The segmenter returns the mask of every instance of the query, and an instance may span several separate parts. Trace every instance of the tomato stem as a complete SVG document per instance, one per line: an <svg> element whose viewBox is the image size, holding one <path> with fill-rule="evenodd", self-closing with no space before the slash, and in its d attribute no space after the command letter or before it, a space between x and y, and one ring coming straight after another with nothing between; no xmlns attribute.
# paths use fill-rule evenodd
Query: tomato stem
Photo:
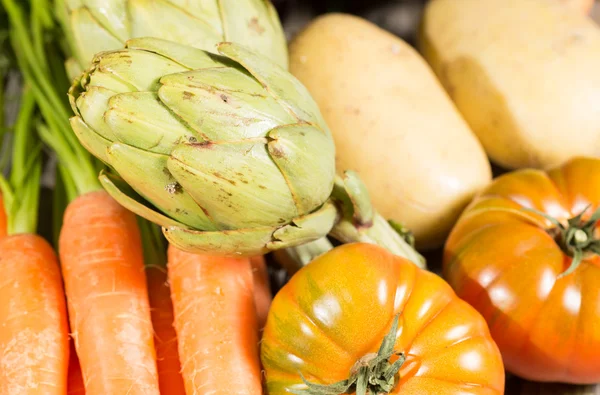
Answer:
<svg viewBox="0 0 600 395"><path fill-rule="evenodd" d="M589 210L591 206L587 206L581 213L569 219L566 225L555 218L545 213L532 209L527 210L535 213L549 220L556 226L547 232L552 235L565 254L573 258L568 269L557 276L560 278L568 275L574 272L579 266L582 261L587 255L592 254L600 255L600 239L597 238L596 229L597 224L600 219L600 207L596 210L588 220L584 221L583 216Z"/></svg>
<svg viewBox="0 0 600 395"><path fill-rule="evenodd" d="M405 360L404 354L394 351L397 334L399 315L398 313L394 318L391 329L384 338L378 352L367 354L359 359L352 367L348 379L328 385L323 385L311 383L300 373L301 377L307 387L306 389L292 391L292 393L299 395L334 395L356 393L356 395L376 394L388 394L393 390L397 383L398 373ZM393 355L399 357L393 362L389 362Z"/></svg>

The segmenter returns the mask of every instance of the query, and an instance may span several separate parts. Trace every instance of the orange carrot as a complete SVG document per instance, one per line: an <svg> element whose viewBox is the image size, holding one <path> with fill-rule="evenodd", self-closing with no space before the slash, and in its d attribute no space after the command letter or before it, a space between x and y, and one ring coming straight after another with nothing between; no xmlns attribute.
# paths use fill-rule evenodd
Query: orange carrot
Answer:
<svg viewBox="0 0 600 395"><path fill-rule="evenodd" d="M140 235L135 216L117 203L103 190L82 195L72 202L67 208L59 241L61 259L72 332L83 375L86 395L105 394L140 394L151 395L159 392L153 335Z"/></svg>
<svg viewBox="0 0 600 395"><path fill-rule="evenodd" d="M0 394L20 395L25 394L64 394L66 390L66 382L69 354L67 317L59 266L53 248L42 238L32 234L20 234L0 239L0 271L2 275L0 282Z"/></svg>
<svg viewBox="0 0 600 395"><path fill-rule="evenodd" d="M154 332L154 339L155 343L160 390L161 394L178 395L185 395L183 379L181 375L180 361L177 346L177 339L174 325L173 307L170 296L170 290L167 279L167 273L166 268L158 266L146 266L146 272L152 321Z"/></svg>
<svg viewBox="0 0 600 395"><path fill-rule="evenodd" d="M254 298L258 320L258 328L262 330L265 324L272 299L272 297L267 268L264 256L251 257L250 261L253 275L254 291Z"/></svg>
<svg viewBox="0 0 600 395"><path fill-rule="evenodd" d="M249 259L229 258L191 254L170 246L168 252L168 273L174 310L179 352L183 377L187 394L209 393L214 394L261 394L261 372L258 354L258 327L253 295L253 278Z"/></svg>
<svg viewBox="0 0 600 395"><path fill-rule="evenodd" d="M80 365L75 349L73 342L71 342L69 363L67 383L67 395L85 395L85 389Z"/></svg>
<svg viewBox="0 0 600 395"><path fill-rule="evenodd" d="M0 238L3 238L7 233L7 218L6 213L2 196L2 194L0 194Z"/></svg>

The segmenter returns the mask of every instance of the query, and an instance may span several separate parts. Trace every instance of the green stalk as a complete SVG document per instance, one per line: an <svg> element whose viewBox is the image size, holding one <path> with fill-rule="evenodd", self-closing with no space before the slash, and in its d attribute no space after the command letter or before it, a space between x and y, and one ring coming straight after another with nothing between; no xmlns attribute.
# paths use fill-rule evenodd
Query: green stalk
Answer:
<svg viewBox="0 0 600 395"><path fill-rule="evenodd" d="M7 130L5 123L5 86L4 82L5 74L5 70L0 70L1 74L0 79L0 174L3 174L4 169L6 165L8 154L4 154L4 144L5 134Z"/></svg>
<svg viewBox="0 0 600 395"><path fill-rule="evenodd" d="M383 340L377 353L369 353L358 359L350 371L347 379L328 385L314 384L305 379L304 375L300 372L301 377L307 388L291 390L291 393L299 395L331 395L355 393L357 395L377 394L378 395L390 394L397 385L400 378L399 372L406 359L405 354L394 350L394 348L397 338L398 323L400 314L396 314L394 318L391 328Z"/></svg>
<svg viewBox="0 0 600 395"><path fill-rule="evenodd" d="M14 129L12 163L12 168L10 180L11 184L19 184L25 177L26 158L28 153L26 151L30 137L28 131L31 127L31 121L35 107L35 98L30 89L26 89L22 98L21 108Z"/></svg>
<svg viewBox="0 0 600 395"><path fill-rule="evenodd" d="M8 234L35 233L37 229L37 217L39 204L40 182L42 170L41 155L41 146L33 137L33 117L35 109L35 98L30 88L25 88L19 113L14 129L13 144L13 157L9 181L0 176L0 185L5 201L6 211L8 218Z"/></svg>
<svg viewBox="0 0 600 395"><path fill-rule="evenodd" d="M369 193L364 184L354 171L346 171L343 176L336 179L332 196L337 203L341 211L341 218L334 226L329 235L343 243L360 242L376 244L387 249L394 254L405 258L411 261L421 268L426 269L426 260L413 248L414 236L398 223L387 221L372 208Z"/></svg>
<svg viewBox="0 0 600 395"><path fill-rule="evenodd" d="M68 173L62 165L59 162L56 167L55 178L55 183L53 191L52 206L52 231L53 245L58 249L60 232L62 228L64 213L69 201L77 197L76 188L72 179Z"/></svg>
<svg viewBox="0 0 600 395"><path fill-rule="evenodd" d="M9 20L12 27L11 36L15 52L20 51L24 61L31 69L33 76L38 83L47 101L49 101L54 109L67 124L69 113L65 101L61 101L60 97L56 91L47 74L42 66L47 64L44 58L43 49L41 55L36 53L32 39L29 35L22 8L18 6L15 0L1 0L9 16ZM42 36L42 32L36 32L34 29L34 33ZM43 40L39 37L37 40Z"/></svg>
<svg viewBox="0 0 600 395"><path fill-rule="evenodd" d="M70 112L66 100L66 87L60 95L56 87L52 82L52 69L47 59L57 55L53 53L48 54L44 53L44 28L52 25L51 14L48 2L44 0L32 0L30 20L32 36L27 30L22 8L18 6L14 0L2 0L9 15L11 26L11 42L22 73L26 81L31 87L46 124L38 130L40 136L45 143L58 153L59 162L69 171L72 182L77 192L75 196L72 191L67 195L70 201L78 195L102 189L97 179L97 172L90 156L80 144L72 132L68 120Z"/></svg>
<svg viewBox="0 0 600 395"><path fill-rule="evenodd" d="M143 249L145 266L150 267L165 267L167 262L165 241L160 230L160 227L138 216L137 219L141 234Z"/></svg>

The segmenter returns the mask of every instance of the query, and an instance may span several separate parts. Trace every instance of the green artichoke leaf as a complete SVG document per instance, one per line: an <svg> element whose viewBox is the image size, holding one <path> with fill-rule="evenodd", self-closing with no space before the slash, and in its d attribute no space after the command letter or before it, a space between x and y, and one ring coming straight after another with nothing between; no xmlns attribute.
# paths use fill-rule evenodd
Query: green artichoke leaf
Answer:
<svg viewBox="0 0 600 395"><path fill-rule="evenodd" d="M126 41L130 34L130 29L127 12L127 0L82 0L83 4L89 11L100 26L101 26L121 42Z"/></svg>
<svg viewBox="0 0 600 395"><path fill-rule="evenodd" d="M207 23L207 18L196 18L186 9L197 1L187 1L185 6L180 8L165 0L130 0L129 5L132 22L132 33L130 37L155 37L169 40L207 50L215 51L215 43L222 41L222 32L217 23L221 21L217 19L212 23Z"/></svg>
<svg viewBox="0 0 600 395"><path fill-rule="evenodd" d="M209 90L218 90L224 93L232 94L237 92L245 94L244 98L254 96L261 99L271 99L270 103L275 103L275 107L282 107L273 100L262 85L250 74L238 64L233 62L226 58L220 57L224 62L228 62L227 67L221 62L218 67L203 68L199 70L194 70L176 75L167 75L161 79L162 85L187 86ZM283 114L284 119L295 119L280 109L278 112Z"/></svg>
<svg viewBox="0 0 600 395"><path fill-rule="evenodd" d="M102 171L99 176L100 183L108 194L120 204L127 209L137 215L159 225L167 227L172 226L185 228L185 225L163 215L144 204L143 199L138 195L121 179L113 174Z"/></svg>
<svg viewBox="0 0 600 395"><path fill-rule="evenodd" d="M83 7L83 0L64 0L66 5L69 11L75 10L75 9ZM62 2L63 0L58 0L58 1Z"/></svg>
<svg viewBox="0 0 600 395"><path fill-rule="evenodd" d="M219 229L211 220L189 194L184 190L180 186L167 170L167 162L168 156L157 154L132 147L125 144L115 143L108 150L109 163L119 174L135 191L168 216L189 227L205 230L215 230Z"/></svg>
<svg viewBox="0 0 600 395"><path fill-rule="evenodd" d="M80 94L80 95L76 100L76 104L80 115L84 122L88 124L91 129L104 138L113 141L117 138L116 137L105 121L104 116L105 113L108 108L109 99L114 95L114 92L108 89L95 86Z"/></svg>
<svg viewBox="0 0 600 395"><path fill-rule="evenodd" d="M68 44L66 48L69 53L70 58L66 62L67 74L70 80L75 80L83 71L83 67L78 60L82 58L79 54L79 48L77 48L76 41L73 32L73 27L71 23L71 11L76 7L82 7L81 0L55 0L54 5L54 10L56 17L60 23L67 43Z"/></svg>
<svg viewBox="0 0 600 395"><path fill-rule="evenodd" d="M169 171L186 191L198 202L221 229L251 228L263 226L278 226L288 223L299 215L285 179L271 159L265 147L266 143L265 138L227 143L215 143L181 144L174 149L168 162Z"/></svg>
<svg viewBox="0 0 600 395"><path fill-rule="evenodd" d="M167 40L150 37L144 37L142 38L135 38L127 41L126 48L133 50L148 51L155 54L169 59L181 65L189 70L200 69L214 67L223 67L222 60L227 58L211 54L203 50L192 47Z"/></svg>
<svg viewBox="0 0 600 395"><path fill-rule="evenodd" d="M120 50L118 51L106 52L98 54L94 60L95 65L90 72L89 81L84 87L102 86L108 87L117 93L121 93L135 91L158 91L160 78L165 75L189 70L187 68L169 59L147 51L137 50ZM115 87L113 80L117 80L124 88L119 90Z"/></svg>
<svg viewBox="0 0 600 395"><path fill-rule="evenodd" d="M109 109L104 116L105 121L119 141L131 146L150 152L167 155L182 141L201 141L201 136L185 126L159 101L157 95L152 92L133 92L115 95L111 98L108 105Z"/></svg>
<svg viewBox="0 0 600 395"><path fill-rule="evenodd" d="M185 0L165 0L192 15L196 18L203 19L208 24L212 26L215 32L219 32L217 33L222 36L221 17L217 0L197 0L193 1Z"/></svg>
<svg viewBox="0 0 600 395"><path fill-rule="evenodd" d="M311 212L325 202L331 194L334 185L335 175L335 151L332 140L324 132L310 124L295 124L282 126L271 130L268 135L269 139L268 149L272 159L276 163L287 182L295 201L300 215L304 215Z"/></svg>
<svg viewBox="0 0 600 395"><path fill-rule="evenodd" d="M334 204L328 200L320 209L308 215L294 219L292 224L287 225L280 228L274 232L273 236L275 240L266 245L270 250L274 250L301 245L308 243L326 236L333 227L338 218L338 213Z"/></svg>
<svg viewBox="0 0 600 395"><path fill-rule="evenodd" d="M107 154L109 146L112 145L110 141L101 136L92 129L82 120L80 116L75 116L70 119L71 127L81 144L91 153L96 157L108 165L109 161Z"/></svg>
<svg viewBox="0 0 600 395"><path fill-rule="evenodd" d="M159 98L167 107L194 129L202 133L206 140L213 141L233 141L250 138L263 137L272 129L291 118L273 98L259 94L247 93L242 90L223 90L204 84L205 80L221 81L220 85L236 78L244 79L247 83L254 79L232 69L210 69L175 74L167 76L161 79L162 86L159 90Z"/></svg>
<svg viewBox="0 0 600 395"><path fill-rule="evenodd" d="M163 233L169 242L176 247L187 252L211 255L240 256L253 256L266 254L269 250L266 246L272 239L272 234L276 228L268 227L264 227L213 232L207 232L191 230L175 226L163 227Z"/></svg>
<svg viewBox="0 0 600 395"><path fill-rule="evenodd" d="M258 55L238 44L225 42L218 45L218 49L219 53L239 63L255 77L260 83L264 85L271 94L290 111L298 121L303 121L313 123L329 134L329 130L323 118L317 105L304 85L287 71L264 56Z"/></svg>
<svg viewBox="0 0 600 395"><path fill-rule="evenodd" d="M76 80L81 74L83 70L78 62L75 58L70 58L65 61L65 67L67 75L67 78L72 81Z"/></svg>
<svg viewBox="0 0 600 395"><path fill-rule="evenodd" d="M222 17L224 32L224 41L235 42L264 54L281 66L287 69L288 65L287 43L276 11L270 1L260 0L218 0Z"/></svg>
<svg viewBox="0 0 600 395"><path fill-rule="evenodd" d="M68 98L70 106L72 110L75 115L80 116L80 112L77 106L77 100L81 94L85 91L82 84L82 81L85 76L80 74L76 79L74 79L71 86L68 91Z"/></svg>
<svg viewBox="0 0 600 395"><path fill-rule="evenodd" d="M92 68L94 69L85 70L82 75L80 82L84 91L91 87L97 87L111 91L113 95L120 93L127 93L133 91L137 91L137 88L104 69Z"/></svg>
<svg viewBox="0 0 600 395"><path fill-rule="evenodd" d="M73 30L73 44L77 48L75 52L78 57L78 61L83 68L88 66L89 62L93 59L94 55L100 52L122 47L123 42L109 32L100 25L87 8L81 7L74 10L70 15L71 23Z"/></svg>

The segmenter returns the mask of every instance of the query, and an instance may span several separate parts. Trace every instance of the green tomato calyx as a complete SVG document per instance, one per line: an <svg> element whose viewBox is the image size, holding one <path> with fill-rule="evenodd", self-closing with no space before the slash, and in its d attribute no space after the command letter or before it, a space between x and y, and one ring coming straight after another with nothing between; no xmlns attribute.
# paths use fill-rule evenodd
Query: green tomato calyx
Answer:
<svg viewBox="0 0 600 395"><path fill-rule="evenodd" d="M568 275L574 272L579 266L583 259L592 254L600 255L600 239L596 230L598 221L600 220L600 208L596 209L589 219L583 221L583 216L592 206L587 206L581 213L567 220L566 224L547 214L531 209L527 209L547 219L555 226L547 232L554 237L558 244L564 252L572 258L569 268L557 277L560 278Z"/></svg>
<svg viewBox="0 0 600 395"><path fill-rule="evenodd" d="M300 373L303 380L307 387L307 389L292 391L295 395L335 395L355 393L358 395L368 395L389 394L397 384L399 377L398 373L406 358L403 353L394 351L398 326L399 314L397 314L394 319L391 329L385 337L377 353L369 353L362 357L354 364L350 370L350 374L348 379L328 385L323 385L311 383ZM398 358L393 362L390 362L393 355Z"/></svg>

